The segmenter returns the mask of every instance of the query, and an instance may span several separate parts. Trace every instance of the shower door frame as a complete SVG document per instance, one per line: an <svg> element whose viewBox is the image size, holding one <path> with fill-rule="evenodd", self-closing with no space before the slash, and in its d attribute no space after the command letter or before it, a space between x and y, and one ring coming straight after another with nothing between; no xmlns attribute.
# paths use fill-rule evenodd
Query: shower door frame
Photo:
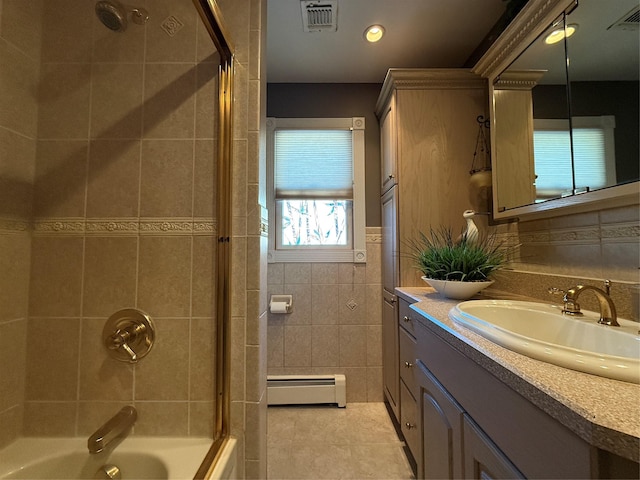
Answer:
<svg viewBox="0 0 640 480"><path fill-rule="evenodd" d="M216 274L216 309L215 372L215 402L213 442L194 478L199 479L207 478L229 437L230 399L229 395L230 381L229 353L230 337L229 333L231 292L230 283L231 233L232 164L233 124L234 54L229 35L222 21L221 12L215 0L192 0L220 56L218 79L218 140L216 170L217 176L216 188L217 202L217 251Z"/></svg>

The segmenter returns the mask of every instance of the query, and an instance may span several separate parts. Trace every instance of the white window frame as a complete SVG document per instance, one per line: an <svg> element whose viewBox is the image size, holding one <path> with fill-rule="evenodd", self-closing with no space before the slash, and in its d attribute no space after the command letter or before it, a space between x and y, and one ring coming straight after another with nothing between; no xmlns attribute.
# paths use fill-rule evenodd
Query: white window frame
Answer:
<svg viewBox="0 0 640 480"><path fill-rule="evenodd" d="M269 263L284 262L323 262L366 263L365 164L365 117L335 118L279 118L269 117L267 121L267 191L268 219L269 223L268 234L269 249L267 258ZM351 249L343 246L323 246L319 248L311 246L287 247L278 250L276 243L276 231L280 226L277 214L274 181L274 132L278 129L346 129L351 130L353 142L353 188L352 211L352 231L347 233L351 236Z"/></svg>

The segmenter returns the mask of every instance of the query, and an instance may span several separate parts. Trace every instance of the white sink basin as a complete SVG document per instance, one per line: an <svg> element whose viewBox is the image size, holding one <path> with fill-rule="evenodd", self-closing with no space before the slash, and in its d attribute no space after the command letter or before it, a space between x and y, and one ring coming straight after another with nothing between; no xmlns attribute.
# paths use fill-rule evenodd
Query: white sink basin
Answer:
<svg viewBox="0 0 640 480"><path fill-rule="evenodd" d="M613 327L598 324L599 314L583 310L584 316L578 317L562 314L560 306L531 302L504 300L473 300L460 303L449 311L449 317L456 324L463 326L504 347L530 357L567 368L627 382L640 383L640 323L619 319L620 327Z"/></svg>

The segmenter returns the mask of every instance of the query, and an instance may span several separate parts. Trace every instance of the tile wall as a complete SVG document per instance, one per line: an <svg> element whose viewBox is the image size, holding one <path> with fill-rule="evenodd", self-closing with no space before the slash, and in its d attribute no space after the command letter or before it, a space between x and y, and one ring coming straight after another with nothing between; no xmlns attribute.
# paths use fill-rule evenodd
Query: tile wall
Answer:
<svg viewBox="0 0 640 480"><path fill-rule="evenodd" d="M31 236L29 228L32 215L32 202L35 167L37 131L37 100L34 94L38 87L38 76L40 68L41 26L43 2L39 0L24 2L17 0L4 0L0 5L0 83L2 90L0 97L0 273L0 377L0 449L22 434L22 425L24 406L24 383L26 370L28 301L31 247Z"/></svg>
<svg viewBox="0 0 640 480"><path fill-rule="evenodd" d="M266 40L266 0L217 0L235 52L235 82L232 199L231 317L230 334L231 340L230 385L231 405L230 413L231 433L238 441L238 478L264 479L267 474L266 466L267 446L266 441L267 419L266 389L267 341L266 331L267 239L267 213L265 207L266 138L263 134L266 130L266 51L264 47Z"/></svg>
<svg viewBox="0 0 640 480"><path fill-rule="evenodd" d="M640 283L640 210L638 205L610 208L597 211L565 215L547 219L520 222L498 227L498 231L508 242L520 244L518 259L512 265L514 272L503 271L498 277L497 287L517 293L555 302L560 300L548 294L547 290L551 286L566 289L579 283L587 283L602 287L602 280L609 279L613 282L611 291L620 316L629 318L631 314L630 286ZM594 296L586 294L580 298L580 304L589 309L598 309Z"/></svg>
<svg viewBox="0 0 640 480"><path fill-rule="evenodd" d="M11 283L12 302L1 298L0 339L19 338L2 345L0 405L1 441L17 435L88 435L125 404L134 404L140 413L134 434L211 436L214 404L212 356L215 223L214 172L217 57L190 0L138 1L151 15L145 28L131 23L125 33L112 33L97 21L92 3L81 0L53 0L42 3L42 17L28 17L19 29L13 19L27 17L39 2L2 1L2 31L33 42L32 25L44 20L40 54L28 55L4 39L0 51L20 66L20 77L6 80L19 91L15 97L2 95L12 115L2 121L1 134L13 141L2 142L2 182L23 193L20 205L7 213L24 223L3 221L1 242L5 243L0 260L14 274ZM150 354L135 366L110 359L101 343L103 323L113 312L130 306L145 310L155 320L157 341ZM33 165L8 162L30 153ZM32 200L27 196L30 176L35 177ZM21 227L32 233L31 245ZM168 35L167 24L179 27ZM26 117L24 128L14 124Z"/></svg>
<svg viewBox="0 0 640 480"><path fill-rule="evenodd" d="M289 314L268 314L268 374L332 374L341 373L346 375L347 402L382 402L382 336L381 240L380 227L367 227L367 260L367 264L339 263L279 263L269 264L268 279L268 294L293 294L293 311Z"/></svg>

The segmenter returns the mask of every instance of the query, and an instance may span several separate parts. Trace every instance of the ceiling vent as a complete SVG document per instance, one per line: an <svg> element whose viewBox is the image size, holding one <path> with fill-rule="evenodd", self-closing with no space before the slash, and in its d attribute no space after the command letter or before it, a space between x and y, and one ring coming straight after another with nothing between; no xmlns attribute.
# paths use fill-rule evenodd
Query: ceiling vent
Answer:
<svg viewBox="0 0 640 480"><path fill-rule="evenodd" d="M303 30L306 32L335 32L337 29L337 0L317 1L303 1L301 3Z"/></svg>
<svg viewBox="0 0 640 480"><path fill-rule="evenodd" d="M612 25L608 27L608 29L619 30L623 30L636 31L640 30L640 6L635 7Z"/></svg>

